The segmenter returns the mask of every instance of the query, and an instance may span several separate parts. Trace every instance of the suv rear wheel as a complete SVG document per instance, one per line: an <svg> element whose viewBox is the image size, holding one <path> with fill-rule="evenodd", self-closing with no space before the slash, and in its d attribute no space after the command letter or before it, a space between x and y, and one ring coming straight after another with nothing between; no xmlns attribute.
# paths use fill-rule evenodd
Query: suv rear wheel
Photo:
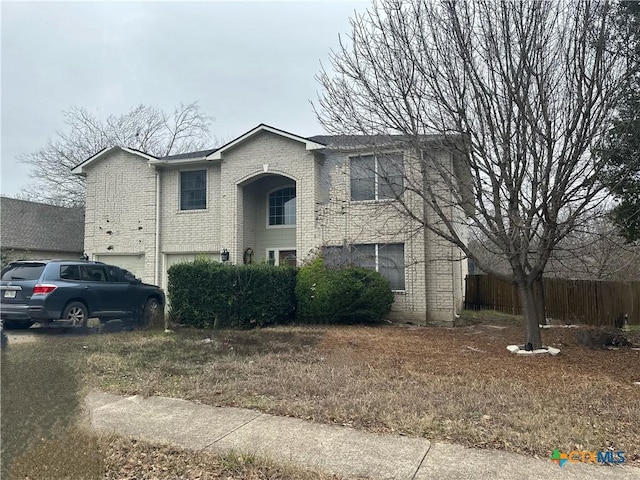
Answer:
<svg viewBox="0 0 640 480"><path fill-rule="evenodd" d="M89 314L86 306L81 302L74 301L76 302L71 302L66 305L63 311L61 319L69 322L71 326L78 327L86 327Z"/></svg>

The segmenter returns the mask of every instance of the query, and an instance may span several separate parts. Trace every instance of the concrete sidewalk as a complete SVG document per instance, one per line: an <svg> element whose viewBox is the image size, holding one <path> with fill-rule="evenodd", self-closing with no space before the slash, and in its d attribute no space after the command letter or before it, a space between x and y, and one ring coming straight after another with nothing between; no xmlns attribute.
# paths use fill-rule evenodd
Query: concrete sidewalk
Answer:
<svg viewBox="0 0 640 480"><path fill-rule="evenodd" d="M179 399L152 397L144 399L140 396L126 397L96 392L89 395L86 400L93 428L99 431L111 432L143 440L172 444L193 450L230 451L253 454L285 464L295 465L347 477L363 479L495 479L499 480L518 479L640 479L640 469L624 466L613 467L579 464L567 464L562 468L547 459L539 459L501 451L469 449L461 446L442 443L432 443L425 439L372 434L345 427L319 424L287 417L279 417L247 409L206 406Z"/></svg>

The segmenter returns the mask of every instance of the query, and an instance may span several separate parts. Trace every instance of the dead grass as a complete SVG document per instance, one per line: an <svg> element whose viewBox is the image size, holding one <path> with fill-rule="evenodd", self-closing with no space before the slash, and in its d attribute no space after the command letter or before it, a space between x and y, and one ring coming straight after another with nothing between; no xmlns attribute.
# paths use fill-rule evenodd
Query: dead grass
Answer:
<svg viewBox="0 0 640 480"><path fill-rule="evenodd" d="M505 345L521 341L522 329L513 318L480 316L467 319L468 326L457 328L385 327L292 327L245 331L207 331L183 330L170 334L151 331L77 337L49 337L36 344L10 347L2 358L2 469L14 462L17 473L42 472L29 478L57 478L75 478L65 465L82 465L81 473L100 468L112 475L103 478L300 478L298 472L290 473L269 464L239 455L242 465L230 468L223 459L204 459L191 452L117 439L60 435L77 416L79 400L93 388L116 393L180 397L214 405L239 406L321 422L348 425L368 431L423 436L433 440L445 440L483 448L498 448L546 457L556 448L566 452L573 449L600 450L610 447L626 451L628 460L640 465L640 387L632 383L640 380L640 352L626 348L611 351L586 349L575 342L575 329L553 329L542 331L545 344L557 346L563 351L559 357L522 358L508 353ZM221 477L198 476L183 469L185 463L220 473ZM44 472L41 458L73 460L48 463ZM88 448L98 456L84 455Z"/></svg>
<svg viewBox="0 0 640 480"><path fill-rule="evenodd" d="M248 455L231 452L224 455L204 451L196 452L172 446L147 443L113 435L99 435L80 429L71 429L54 438L42 439L14 461L11 470L11 477L16 479L77 480L140 480L144 479L165 480L185 479L202 480L214 479L265 480L295 479L306 480L326 480L339 478L293 467L278 465L271 461Z"/></svg>
<svg viewBox="0 0 640 480"><path fill-rule="evenodd" d="M40 350L40 344L10 346L7 351L3 350L1 357L1 425L0 429L2 470L0 474L1 478L9 478L8 469L13 459L29 448L30 444L40 438L47 438L54 432L66 428L75 421L78 407L81 400L77 395L78 385L73 369L75 358L71 359L66 345L53 341Z"/></svg>
<svg viewBox="0 0 640 480"><path fill-rule="evenodd" d="M238 332L209 332L188 330L168 335L132 334L125 340L117 336L91 341L84 353L88 367L87 382L92 386L115 393L175 396L210 404L239 406L321 422L342 424L377 432L422 436L435 440L446 440L482 448L499 448L547 457L554 448L599 450L612 447L626 451L631 462L640 460L640 388L631 382L640 380L640 352L625 348L613 351L587 349L575 344L575 329L555 329L543 331L544 342L562 349L559 357L520 358L507 352L506 345L520 341L523 329L507 317L487 326L486 319L475 319L472 325L460 328L380 327L283 328Z"/></svg>
<svg viewBox="0 0 640 480"><path fill-rule="evenodd" d="M87 422L82 413L82 399L91 387L83 382L101 368L110 376L127 366L126 361L105 351L102 359L85 353L96 344L119 345L124 353L140 350L141 358L148 356L148 361L139 361L140 371L151 370L158 377L157 371L151 368L162 355L153 351L165 341L151 330L138 334L128 334L73 337L43 337L40 343L13 345L2 352L1 439L1 478L14 479L70 480L79 479L172 479L301 479L305 480L338 478L307 471L242 454L217 455L205 452L192 452L164 445L154 445L114 436L100 436L81 427ZM153 380L149 380L145 387L152 393ZM88 368L87 360L91 357L96 362ZM197 358L190 358L186 362L197 364Z"/></svg>

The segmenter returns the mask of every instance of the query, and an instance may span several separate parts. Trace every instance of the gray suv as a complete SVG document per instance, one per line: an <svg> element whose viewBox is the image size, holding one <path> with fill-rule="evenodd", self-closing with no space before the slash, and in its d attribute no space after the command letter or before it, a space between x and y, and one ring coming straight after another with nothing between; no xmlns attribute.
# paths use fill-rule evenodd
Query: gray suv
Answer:
<svg viewBox="0 0 640 480"><path fill-rule="evenodd" d="M36 322L42 323L55 322L77 327L86 326L88 318L97 317L102 321L113 319L131 319L140 324L148 323L154 316L161 315L164 309L165 297L164 292L157 286L144 284L129 272L119 267L97 262L77 260L24 260L11 263L1 270L0 291L0 317L6 327L29 326Z"/></svg>

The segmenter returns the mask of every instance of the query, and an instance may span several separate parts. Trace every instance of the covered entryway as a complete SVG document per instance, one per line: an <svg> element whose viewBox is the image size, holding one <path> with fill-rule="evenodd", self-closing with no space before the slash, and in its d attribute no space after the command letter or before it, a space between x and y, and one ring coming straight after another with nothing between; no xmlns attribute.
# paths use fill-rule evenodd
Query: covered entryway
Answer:
<svg viewBox="0 0 640 480"><path fill-rule="evenodd" d="M242 252L252 251L251 263L258 263L265 262L277 265L296 265L297 227L298 218L297 211L297 186L294 180L286 176L278 174L260 174L241 184L242 203L240 202L243 222L238 237L242 242ZM245 254L242 259L247 263L248 258Z"/></svg>
<svg viewBox="0 0 640 480"><path fill-rule="evenodd" d="M136 277L144 280L145 276L145 254L101 254L99 255L94 255L96 261L100 261L108 264L117 266L127 270L134 274Z"/></svg>

